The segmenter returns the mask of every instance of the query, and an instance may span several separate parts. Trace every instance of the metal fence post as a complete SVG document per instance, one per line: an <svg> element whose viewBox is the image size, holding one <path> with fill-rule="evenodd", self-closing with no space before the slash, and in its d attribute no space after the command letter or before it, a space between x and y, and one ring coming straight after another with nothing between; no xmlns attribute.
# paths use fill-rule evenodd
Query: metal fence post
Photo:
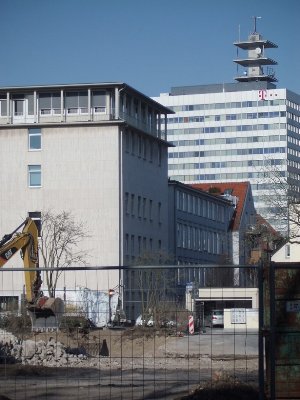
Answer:
<svg viewBox="0 0 300 400"><path fill-rule="evenodd" d="M259 300L259 333L258 337L259 363L259 400L264 400L265 383L264 374L265 374L264 367L265 363L264 362L264 280L263 265L262 260L258 266L258 278Z"/></svg>

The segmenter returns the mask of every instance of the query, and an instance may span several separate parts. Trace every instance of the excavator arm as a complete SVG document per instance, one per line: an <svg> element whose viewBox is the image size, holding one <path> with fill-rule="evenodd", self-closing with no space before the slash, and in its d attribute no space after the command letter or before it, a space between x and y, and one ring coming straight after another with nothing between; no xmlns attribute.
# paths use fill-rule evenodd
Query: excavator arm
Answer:
<svg viewBox="0 0 300 400"><path fill-rule="evenodd" d="M20 251L23 260L25 279L25 293L27 305L27 309L31 319L32 325L32 329L36 331L45 330L57 330L59 326L59 322L64 311L64 302L59 298L51 298L45 297L40 289L42 282L39 268L38 251L38 231L36 225L32 219L28 218L11 233L4 236L0 242L0 268L4 266L16 253ZM22 233L18 231L23 227Z"/></svg>
<svg viewBox="0 0 300 400"><path fill-rule="evenodd" d="M30 303L34 303L39 295L40 288L42 283L39 270L38 269L38 231L36 225L32 219L27 218L15 231L10 234L4 236L0 243L0 268L17 253L20 251L23 260L25 279L26 300ZM23 225L24 227L22 232L17 232ZM30 271L26 270L30 268Z"/></svg>

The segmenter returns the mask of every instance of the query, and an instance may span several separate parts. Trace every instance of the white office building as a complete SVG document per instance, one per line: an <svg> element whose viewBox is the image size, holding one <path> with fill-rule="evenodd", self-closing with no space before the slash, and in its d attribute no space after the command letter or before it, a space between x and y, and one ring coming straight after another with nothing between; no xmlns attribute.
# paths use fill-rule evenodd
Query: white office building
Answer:
<svg viewBox="0 0 300 400"><path fill-rule="evenodd" d="M0 170L1 192L0 222L1 236L11 232L29 215L37 217L41 212L49 210L53 212L70 211L77 222L83 223L89 236L79 246L89 254L86 260L88 266L121 266L131 264L143 251L158 252L168 248L168 191L166 125L161 123L170 110L124 83L97 83L93 84L55 85L24 87L0 87ZM122 284L122 276L116 271L66 273L63 283L69 289L79 285L95 289L114 288ZM0 274L1 297L19 288L22 293L22 272ZM20 256L14 256L6 266L22 267Z"/></svg>
<svg viewBox="0 0 300 400"><path fill-rule="evenodd" d="M246 40L233 43L241 51L246 53L245 57L234 60L242 70L235 79L236 83L231 83L173 87L169 93L163 93L154 99L173 110L177 114L168 116L168 140L176 146L169 149L169 175L172 179L187 183L250 181L257 211L275 226L278 221L274 220L274 209L265 200L265 195L272 192L274 188L274 173L290 183L299 191L300 149L299 145L300 113L300 96L285 88L277 88L275 84L276 80L272 66L277 62L266 56L267 50L278 47L255 31Z"/></svg>

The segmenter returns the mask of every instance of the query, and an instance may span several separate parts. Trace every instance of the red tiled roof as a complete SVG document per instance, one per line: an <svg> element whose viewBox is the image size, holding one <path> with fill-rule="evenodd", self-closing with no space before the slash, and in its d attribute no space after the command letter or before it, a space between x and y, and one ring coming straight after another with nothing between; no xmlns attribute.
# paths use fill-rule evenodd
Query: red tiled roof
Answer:
<svg viewBox="0 0 300 400"><path fill-rule="evenodd" d="M250 189L250 182L225 182L221 183L204 183L194 184L188 185L196 189L202 190L206 192L210 192L211 194L218 195L223 195L226 189L232 189L231 195L237 197L238 201L235 212L233 216L232 226L231 227L232 231L236 231L239 230L240 223L242 214L243 213L244 205L248 193ZM210 191L213 188L217 188L221 192L217 193Z"/></svg>

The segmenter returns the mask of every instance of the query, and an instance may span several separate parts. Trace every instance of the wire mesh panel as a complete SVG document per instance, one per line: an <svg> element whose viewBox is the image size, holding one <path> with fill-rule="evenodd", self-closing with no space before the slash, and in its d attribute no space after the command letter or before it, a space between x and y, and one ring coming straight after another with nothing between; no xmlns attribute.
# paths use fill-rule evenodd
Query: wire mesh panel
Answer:
<svg viewBox="0 0 300 400"><path fill-rule="evenodd" d="M114 399L188 399L192 392L244 384L253 390L258 388L258 293L255 267L240 267L237 275L236 267L194 266L146 266L115 268L85 268L65 270L63 279L58 284L55 294L63 300L65 307L58 330L48 330L32 331L32 324L27 312L22 285L14 281L14 289L9 291L5 285L6 277L15 273L8 269L1 269L0 280L0 395L13 399ZM112 271L119 279L115 286L107 279L102 278ZM98 282L91 289L88 285L90 281ZM74 282L73 286L67 282Z"/></svg>
<svg viewBox="0 0 300 400"><path fill-rule="evenodd" d="M300 386L299 382L300 374L300 322L299 318L300 306L300 273L298 263L270 263L266 272L265 296L265 331L266 353L266 398L274 400L279 399L296 399L300 398Z"/></svg>

